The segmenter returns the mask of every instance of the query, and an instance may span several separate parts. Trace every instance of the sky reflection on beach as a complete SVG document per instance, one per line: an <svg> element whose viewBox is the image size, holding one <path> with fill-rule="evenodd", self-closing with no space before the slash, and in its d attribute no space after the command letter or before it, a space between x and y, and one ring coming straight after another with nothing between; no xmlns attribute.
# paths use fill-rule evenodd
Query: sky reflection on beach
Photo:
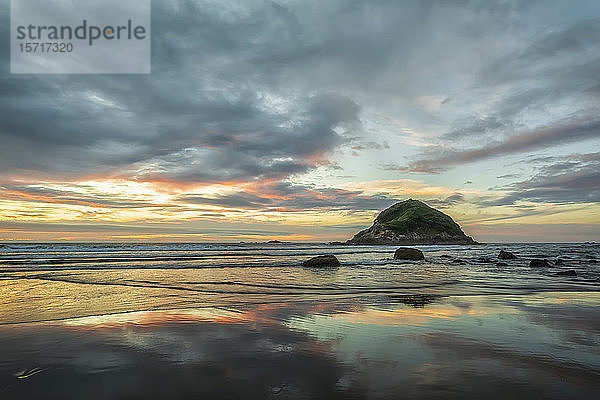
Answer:
<svg viewBox="0 0 600 400"><path fill-rule="evenodd" d="M51 322L0 326L0 347L4 349L0 370L0 390L3 398L33 398L44 393L44 398L79 398L85 391L87 398L184 398L191 396L226 398L443 398L509 397L592 398L599 388L600 369L598 308L600 301L599 293L559 293L515 297L481 296L440 297L423 304L410 305L392 301L375 306L346 302L296 302L234 308L204 308L140 312L79 318ZM23 379L18 376L33 370L34 374Z"/></svg>

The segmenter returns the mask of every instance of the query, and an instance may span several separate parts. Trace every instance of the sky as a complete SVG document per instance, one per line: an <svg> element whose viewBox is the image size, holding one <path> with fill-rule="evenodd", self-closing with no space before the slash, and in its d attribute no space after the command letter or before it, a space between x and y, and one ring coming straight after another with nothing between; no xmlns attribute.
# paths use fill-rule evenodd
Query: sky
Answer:
<svg viewBox="0 0 600 400"><path fill-rule="evenodd" d="M10 1L0 0L0 241L177 241L194 242L279 240L312 242L349 239L354 233L369 226L379 211L403 199L419 199L453 217L466 233L483 242L559 242L600 241L600 1L519 1L177 0L152 1L152 74L10 75Z"/></svg>

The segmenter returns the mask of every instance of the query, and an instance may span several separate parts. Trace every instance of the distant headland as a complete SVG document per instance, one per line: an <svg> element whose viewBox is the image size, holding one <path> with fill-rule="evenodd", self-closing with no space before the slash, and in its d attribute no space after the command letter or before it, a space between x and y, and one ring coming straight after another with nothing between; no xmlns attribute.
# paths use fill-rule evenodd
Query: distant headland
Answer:
<svg viewBox="0 0 600 400"><path fill-rule="evenodd" d="M344 243L350 245L389 245L438 244L478 244L473 239L465 234L457 223L449 216L440 211L433 208L418 200L409 199L395 204L381 212L375 220L372 226L359 232L351 239Z"/></svg>

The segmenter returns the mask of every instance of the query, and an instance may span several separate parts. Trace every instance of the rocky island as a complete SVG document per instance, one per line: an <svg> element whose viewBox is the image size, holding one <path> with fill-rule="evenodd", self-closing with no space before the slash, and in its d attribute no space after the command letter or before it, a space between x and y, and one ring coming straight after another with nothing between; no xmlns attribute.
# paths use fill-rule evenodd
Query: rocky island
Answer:
<svg viewBox="0 0 600 400"><path fill-rule="evenodd" d="M351 239L345 243L349 245L404 245L427 244L478 244L473 239L465 234L457 223L449 216L417 200L410 199L395 204L381 212L375 220L372 226L359 232Z"/></svg>

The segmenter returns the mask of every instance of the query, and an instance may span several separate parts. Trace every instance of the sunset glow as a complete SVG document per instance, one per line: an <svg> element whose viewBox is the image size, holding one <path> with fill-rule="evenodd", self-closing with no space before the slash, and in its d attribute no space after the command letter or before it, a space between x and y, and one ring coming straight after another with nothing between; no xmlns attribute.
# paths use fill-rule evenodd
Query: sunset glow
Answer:
<svg viewBox="0 0 600 400"><path fill-rule="evenodd" d="M211 1L192 2L184 6L177 1L153 4L152 73L147 75L16 75L3 68L0 83L0 241L131 241L258 241L269 240L316 241L344 240L370 224L380 210L407 198L419 199L451 215L471 235L482 241L583 241L600 239L599 179L600 159L597 70L599 49L595 35L577 32L596 32L598 4L575 8L559 3L533 5L525 9L461 8L458 4L368 5L347 8L338 1L314 14L310 5L297 1L218 4ZM331 30L332 22L346 29ZM176 21L178 30L163 21Z"/></svg>

